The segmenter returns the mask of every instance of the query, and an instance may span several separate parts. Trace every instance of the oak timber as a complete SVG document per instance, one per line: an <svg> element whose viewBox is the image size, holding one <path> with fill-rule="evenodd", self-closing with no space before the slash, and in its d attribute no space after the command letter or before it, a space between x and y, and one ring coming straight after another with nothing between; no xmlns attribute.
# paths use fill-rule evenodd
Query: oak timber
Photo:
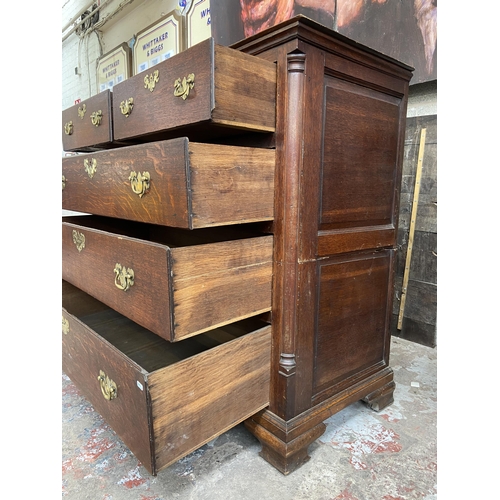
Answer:
<svg viewBox="0 0 500 500"><path fill-rule="evenodd" d="M209 243L199 243L192 246L180 246L183 232L176 231L176 248L171 248L166 240L161 242L146 235L144 224L138 224L139 232L135 236L131 225L125 235L118 229L108 230L96 229L100 219L94 216L65 218L62 227L63 259L62 278L103 302L117 311L169 341L176 341L231 322L271 310L272 256L272 235ZM117 263L134 271L134 282L128 290L121 290L115 283L114 269ZM75 231L85 237L85 247L79 250L73 239Z"/></svg>
<svg viewBox="0 0 500 500"><path fill-rule="evenodd" d="M190 229L259 221L273 219L273 202L275 154L273 150L245 147L193 143L184 137L174 139L63 158L62 163L66 183L62 195L62 207L67 210ZM132 190L130 178L132 172L143 174L147 172L150 177L148 188L141 197ZM84 168L86 163L95 161L95 173L90 177Z"/></svg>

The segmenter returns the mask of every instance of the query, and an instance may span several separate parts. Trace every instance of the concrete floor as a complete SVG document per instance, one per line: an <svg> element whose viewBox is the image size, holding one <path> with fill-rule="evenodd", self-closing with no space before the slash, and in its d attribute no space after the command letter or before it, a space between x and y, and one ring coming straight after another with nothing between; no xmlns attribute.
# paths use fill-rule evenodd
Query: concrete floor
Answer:
<svg viewBox="0 0 500 500"><path fill-rule="evenodd" d="M63 373L62 430L63 439L62 496L68 500L136 500L220 500L384 500L437 499L437 432L436 349L392 337L391 364L394 370L396 384L395 403L378 414L359 402L326 420L327 430L309 449L311 459L297 471L285 477L259 456L260 443L240 424L152 478L95 410L82 396L67 376Z"/></svg>

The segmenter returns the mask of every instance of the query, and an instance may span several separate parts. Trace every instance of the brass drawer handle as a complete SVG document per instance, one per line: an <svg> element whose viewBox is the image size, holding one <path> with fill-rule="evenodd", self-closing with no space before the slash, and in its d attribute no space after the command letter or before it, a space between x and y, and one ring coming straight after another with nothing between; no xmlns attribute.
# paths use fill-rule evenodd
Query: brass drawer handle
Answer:
<svg viewBox="0 0 500 500"><path fill-rule="evenodd" d="M111 379L101 370L97 378L100 384L101 390L104 397L107 401L117 398L117 386L115 382Z"/></svg>
<svg viewBox="0 0 500 500"><path fill-rule="evenodd" d="M194 87L194 83L195 75L192 73L182 79L178 78L174 83L174 96L180 97L185 101L189 95L190 90Z"/></svg>
<svg viewBox="0 0 500 500"><path fill-rule="evenodd" d="M97 163L96 159L84 159L84 167L85 171L91 179L92 179L97 169Z"/></svg>
<svg viewBox="0 0 500 500"><path fill-rule="evenodd" d="M115 284L120 290L127 291L134 283L134 279L135 277L133 269L124 267L120 264L116 263L114 270L115 278Z"/></svg>
<svg viewBox="0 0 500 500"><path fill-rule="evenodd" d="M79 253L80 252L85 248L85 236L84 234L77 231L78 230L73 230L72 234L73 236L73 241Z"/></svg>
<svg viewBox="0 0 500 500"><path fill-rule="evenodd" d="M159 72L160 71L156 70L150 75L146 75L144 78L144 88L148 89L151 92L153 92L155 85L159 80Z"/></svg>
<svg viewBox="0 0 500 500"><path fill-rule="evenodd" d="M100 110L95 112L90 115L91 121L92 124L97 127L101 124L102 118L102 111Z"/></svg>
<svg viewBox="0 0 500 500"><path fill-rule="evenodd" d="M72 135L73 131L73 123L71 120L64 125L64 131L66 135Z"/></svg>
<svg viewBox="0 0 500 500"><path fill-rule="evenodd" d="M62 190L64 190L66 185L66 179L64 175L62 175Z"/></svg>
<svg viewBox="0 0 500 500"><path fill-rule="evenodd" d="M131 114L132 110L133 110L134 102L133 98L130 98L125 101L120 102L120 107L121 113L127 117Z"/></svg>
<svg viewBox="0 0 500 500"><path fill-rule="evenodd" d="M133 170L130 174L129 179L131 185L132 191L136 194L141 198L149 190L150 186L150 174L146 171L141 173L137 173Z"/></svg>
<svg viewBox="0 0 500 500"><path fill-rule="evenodd" d="M62 317L62 330L63 334L67 335L69 333L70 329L70 325L68 320L63 316Z"/></svg>
<svg viewBox="0 0 500 500"><path fill-rule="evenodd" d="M79 119L83 119L86 112L86 104L83 104L82 107L78 107L78 116L81 118Z"/></svg>

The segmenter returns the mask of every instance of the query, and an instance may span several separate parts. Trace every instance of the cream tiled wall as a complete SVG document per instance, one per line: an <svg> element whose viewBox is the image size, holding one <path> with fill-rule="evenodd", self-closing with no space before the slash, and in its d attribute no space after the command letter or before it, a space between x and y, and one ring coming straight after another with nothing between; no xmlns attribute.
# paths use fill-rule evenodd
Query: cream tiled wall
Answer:
<svg viewBox="0 0 500 500"><path fill-rule="evenodd" d="M96 72L98 58L124 42L129 42L135 34L153 23L176 8L179 0L93 0L67 0L62 6L62 28L66 26L70 20L84 9L90 9L93 3L102 4L96 30L80 35L73 31L62 43L62 110L73 105L77 99L84 100L97 93ZM63 39L71 29L72 25L63 32Z"/></svg>

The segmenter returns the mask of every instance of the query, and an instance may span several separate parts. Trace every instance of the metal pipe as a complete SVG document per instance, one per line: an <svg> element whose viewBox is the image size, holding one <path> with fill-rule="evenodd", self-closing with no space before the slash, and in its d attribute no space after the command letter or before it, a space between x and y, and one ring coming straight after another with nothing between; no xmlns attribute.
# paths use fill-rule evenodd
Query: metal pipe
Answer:
<svg viewBox="0 0 500 500"><path fill-rule="evenodd" d="M92 7L93 3L95 3L95 1L92 1L90 4L80 10L78 14L73 17L62 29L62 33L64 33L68 27L72 24L87 10Z"/></svg>
<svg viewBox="0 0 500 500"><path fill-rule="evenodd" d="M63 42L82 24L90 17L100 10L110 2L112 0L105 0L104 2L99 5L96 9L92 11L84 18L71 29L67 34L63 36L62 41Z"/></svg>

